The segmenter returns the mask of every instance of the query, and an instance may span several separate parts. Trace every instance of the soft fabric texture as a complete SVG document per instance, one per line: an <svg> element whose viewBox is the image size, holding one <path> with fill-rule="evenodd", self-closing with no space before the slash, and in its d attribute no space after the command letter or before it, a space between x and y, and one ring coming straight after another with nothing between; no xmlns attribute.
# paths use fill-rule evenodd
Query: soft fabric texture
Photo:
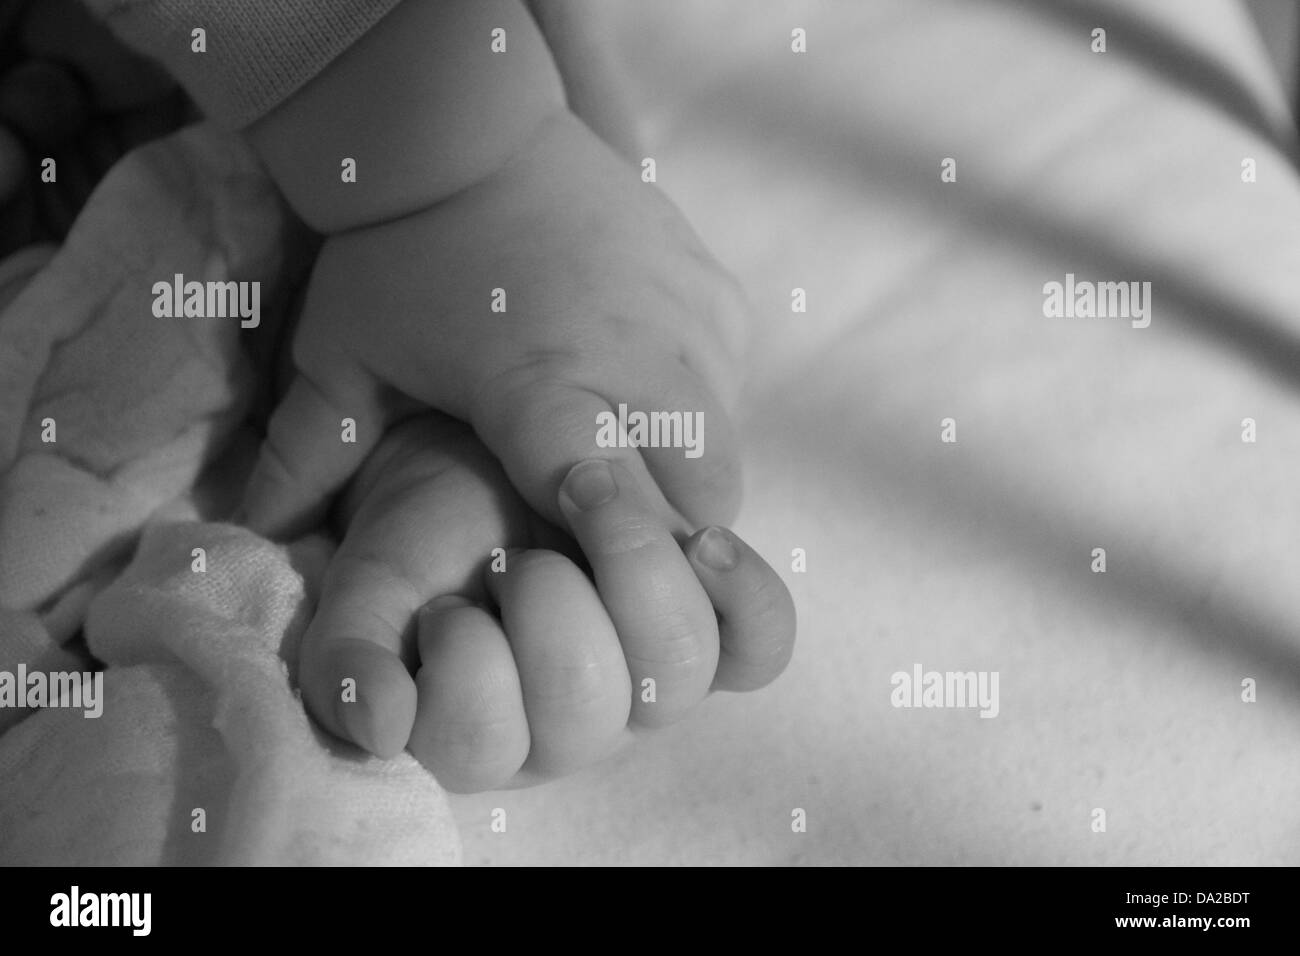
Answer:
<svg viewBox="0 0 1300 956"><path fill-rule="evenodd" d="M78 671L106 663L102 717L67 708L0 711L0 862L57 864L180 863L263 864L456 863L460 844L442 790L410 756L383 762L321 736L310 724L292 683L296 649L330 545L308 538L287 551L235 527L200 520L230 513L256 446L237 426L254 398L254 375L239 336L274 336L287 282L296 275L305 241L245 147L234 137L201 126L184 131L124 158L96 191L61 250L29 249L0 265L0 372L0 671ZM262 282L262 317L257 329L242 329L238 318L155 316L153 283L184 278ZM83 625L90 655L72 639Z"/></svg>
<svg viewBox="0 0 1300 956"><path fill-rule="evenodd" d="M275 193L247 152L234 140L197 129L139 151L113 169L94 194L61 249L0 316L0 607L31 611L117 556L152 510L190 489L202 468L228 440L253 397L253 372L238 343L242 331L237 318L155 318L153 284L181 275L187 280L261 280L262 312L272 314L292 230ZM270 318L257 334L273 334Z"/></svg>
<svg viewBox="0 0 1300 956"><path fill-rule="evenodd" d="M456 830L439 787L411 757L380 762L325 736L310 723L289 679L309 602L303 582L317 579L330 550L322 540L306 540L289 553L237 527L185 521L155 523L146 533L133 563L92 605L86 633L94 655L108 662L103 717L88 720L77 710L44 709L0 738L0 858L9 863L290 865L455 864L460 853ZM205 551L206 571L192 570L193 549Z"/></svg>
<svg viewBox="0 0 1300 956"><path fill-rule="evenodd" d="M230 128L242 127L260 117L311 79L392 9L400 0L140 0L84 0L128 45L162 63L212 119ZM193 30L204 29L205 52L193 51Z"/></svg>

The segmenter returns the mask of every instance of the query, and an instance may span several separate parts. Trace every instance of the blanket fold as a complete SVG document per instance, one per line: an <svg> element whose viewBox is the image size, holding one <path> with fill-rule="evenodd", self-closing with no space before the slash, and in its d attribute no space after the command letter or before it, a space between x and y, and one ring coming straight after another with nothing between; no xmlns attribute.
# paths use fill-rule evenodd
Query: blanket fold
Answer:
<svg viewBox="0 0 1300 956"><path fill-rule="evenodd" d="M24 250L0 265L0 681L23 674L80 674L104 665L99 717L58 695L31 712L0 696L0 864L455 864L460 843L441 788L410 756L380 762L323 735L310 723L291 681L299 638L314 605L313 589L331 550L319 536L281 548L244 530L204 520L228 513L255 444L240 423L256 396L256 375L245 351L271 351L251 337L273 337L301 259L304 237L240 140L200 125L126 156L96 190L63 247ZM259 282L264 320L241 326L240 315L158 315L153 288L178 276L203 283Z"/></svg>

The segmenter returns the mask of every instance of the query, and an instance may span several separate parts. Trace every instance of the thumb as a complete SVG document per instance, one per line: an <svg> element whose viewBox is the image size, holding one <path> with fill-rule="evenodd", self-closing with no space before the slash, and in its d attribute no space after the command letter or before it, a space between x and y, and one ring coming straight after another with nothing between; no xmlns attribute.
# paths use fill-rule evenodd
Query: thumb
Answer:
<svg viewBox="0 0 1300 956"><path fill-rule="evenodd" d="M381 438L387 418L379 383L359 371L348 374L313 377L299 371L284 398L269 417L267 432L245 490L238 520L253 530L268 537L293 538L322 522L330 499L352 476Z"/></svg>

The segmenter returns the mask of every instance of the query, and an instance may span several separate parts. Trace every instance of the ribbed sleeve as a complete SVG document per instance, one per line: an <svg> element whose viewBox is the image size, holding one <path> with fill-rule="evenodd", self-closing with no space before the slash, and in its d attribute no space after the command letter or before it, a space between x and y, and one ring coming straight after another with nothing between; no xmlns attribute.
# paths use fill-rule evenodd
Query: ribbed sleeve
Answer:
<svg viewBox="0 0 1300 956"><path fill-rule="evenodd" d="M160 61L184 86L209 116L229 127L242 127L262 116L312 78L398 4L401 0L83 0L91 10L104 19L119 37L135 49ZM192 52L192 31L196 28L205 29L206 53Z"/></svg>

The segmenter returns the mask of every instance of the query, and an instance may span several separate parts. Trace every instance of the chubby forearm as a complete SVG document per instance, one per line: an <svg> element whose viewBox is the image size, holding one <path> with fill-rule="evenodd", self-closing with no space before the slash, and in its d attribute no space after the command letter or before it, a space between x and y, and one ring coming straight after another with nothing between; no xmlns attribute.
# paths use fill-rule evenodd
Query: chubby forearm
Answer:
<svg viewBox="0 0 1300 956"><path fill-rule="evenodd" d="M614 30L607 0L528 0L527 6L540 29L561 76L569 109L603 140L625 158L639 162L643 155L639 140L631 96L624 76L616 61Z"/></svg>
<svg viewBox="0 0 1300 956"><path fill-rule="evenodd" d="M435 204L490 175L520 151L547 118L566 108L562 81L540 32L520 0L405 0L301 89L247 129L249 139L296 212L316 230L332 233L396 218ZM505 30L505 52L492 52L493 30ZM355 161L355 183L344 176L345 160Z"/></svg>

